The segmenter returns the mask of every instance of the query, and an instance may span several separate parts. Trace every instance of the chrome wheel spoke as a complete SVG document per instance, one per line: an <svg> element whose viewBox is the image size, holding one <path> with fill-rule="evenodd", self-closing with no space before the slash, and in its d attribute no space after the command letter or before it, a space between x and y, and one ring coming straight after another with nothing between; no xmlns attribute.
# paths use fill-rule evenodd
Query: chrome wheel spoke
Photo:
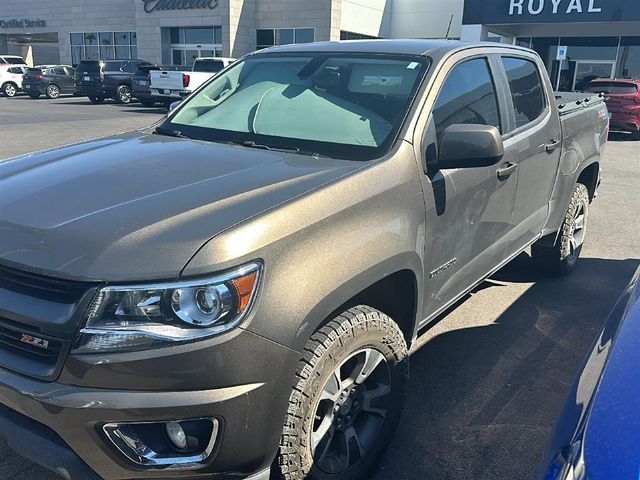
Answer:
<svg viewBox="0 0 640 480"><path fill-rule="evenodd" d="M363 363L358 365L359 372L356 372L357 374L355 378L355 384L359 385L363 384L376 368L385 360L384 355L376 350L368 349L364 351L365 358Z"/></svg>
<svg viewBox="0 0 640 480"><path fill-rule="evenodd" d="M328 449L333 440L335 430L332 415L327 415L319 426L316 431L312 432L311 441L312 439L312 453L320 462L325 457ZM320 451L318 451L318 447L320 447Z"/></svg>
<svg viewBox="0 0 640 480"><path fill-rule="evenodd" d="M341 391L341 382L339 376L339 370L333 372L323 389L320 396L320 401L329 400L335 403L338 399Z"/></svg>
<svg viewBox="0 0 640 480"><path fill-rule="evenodd" d="M585 223L585 217L584 213L582 213L575 218L574 225L574 232L580 231L584 229Z"/></svg>

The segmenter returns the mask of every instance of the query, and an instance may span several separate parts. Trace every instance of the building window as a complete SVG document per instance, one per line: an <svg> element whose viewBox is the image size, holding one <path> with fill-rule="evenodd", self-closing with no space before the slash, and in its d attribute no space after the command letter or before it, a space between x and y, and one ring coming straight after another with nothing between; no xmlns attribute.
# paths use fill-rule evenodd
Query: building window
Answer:
<svg viewBox="0 0 640 480"><path fill-rule="evenodd" d="M72 61L72 65L77 65L83 60L101 60L124 59L133 59L137 58L137 36L136 32L84 32L82 33L71 33L70 38Z"/></svg>
<svg viewBox="0 0 640 480"><path fill-rule="evenodd" d="M274 46L301 43L310 43L315 41L315 28L284 28L280 29L257 29L257 50Z"/></svg>
<svg viewBox="0 0 640 480"><path fill-rule="evenodd" d="M198 57L220 57L223 55L222 34L222 26L210 26L208 27L172 27L169 32L171 47L171 60L174 65L180 65L191 66Z"/></svg>
<svg viewBox="0 0 640 480"><path fill-rule="evenodd" d="M377 39L381 37L378 37L362 34L346 31L341 31L340 34L340 39L343 40L358 40Z"/></svg>

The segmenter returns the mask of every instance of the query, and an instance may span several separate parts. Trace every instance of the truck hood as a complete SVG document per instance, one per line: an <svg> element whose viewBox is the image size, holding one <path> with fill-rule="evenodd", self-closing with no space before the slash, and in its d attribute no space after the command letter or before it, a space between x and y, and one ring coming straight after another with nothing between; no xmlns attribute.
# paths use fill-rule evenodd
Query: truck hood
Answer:
<svg viewBox="0 0 640 480"><path fill-rule="evenodd" d="M358 162L320 159L309 156L252 149L239 146L210 143L132 132L46 152L20 157L0 164L0 263L58 277L96 281L128 281L175 278L201 245L221 231L345 175L361 166Z"/></svg>

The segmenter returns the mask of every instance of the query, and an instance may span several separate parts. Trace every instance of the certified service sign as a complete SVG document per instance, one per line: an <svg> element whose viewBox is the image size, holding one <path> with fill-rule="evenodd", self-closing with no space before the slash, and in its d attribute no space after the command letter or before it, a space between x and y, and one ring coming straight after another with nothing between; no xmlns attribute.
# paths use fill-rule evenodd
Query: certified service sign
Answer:
<svg viewBox="0 0 640 480"><path fill-rule="evenodd" d="M219 0L142 0L144 4L144 11L147 13L151 13L155 11L170 10L175 10L208 9L214 9L219 5Z"/></svg>

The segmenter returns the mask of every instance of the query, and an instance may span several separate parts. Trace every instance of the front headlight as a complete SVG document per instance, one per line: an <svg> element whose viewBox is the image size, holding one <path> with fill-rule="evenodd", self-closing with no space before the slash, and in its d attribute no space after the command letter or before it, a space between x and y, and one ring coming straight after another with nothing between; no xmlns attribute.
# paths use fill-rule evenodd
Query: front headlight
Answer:
<svg viewBox="0 0 640 480"><path fill-rule="evenodd" d="M247 315L254 301L261 275L261 263L254 262L225 274L206 279L144 285L102 287L97 293L86 312L84 325L74 346L74 353L136 350L164 345L168 342L183 342L219 334L237 327Z"/></svg>

